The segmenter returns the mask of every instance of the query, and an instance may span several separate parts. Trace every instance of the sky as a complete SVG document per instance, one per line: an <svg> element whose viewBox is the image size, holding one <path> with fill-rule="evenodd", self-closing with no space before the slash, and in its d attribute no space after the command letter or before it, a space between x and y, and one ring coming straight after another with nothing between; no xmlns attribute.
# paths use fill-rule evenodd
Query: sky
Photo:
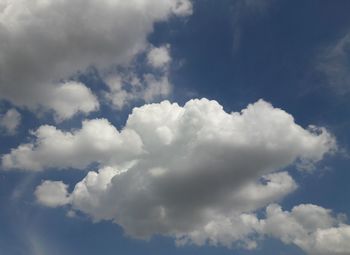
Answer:
<svg viewBox="0 0 350 255"><path fill-rule="evenodd" d="M350 2L346 0L128 0L32 0L0 0L0 255L126 255L130 254L155 255L350 255L350 205L349 201L350 125Z"/></svg>

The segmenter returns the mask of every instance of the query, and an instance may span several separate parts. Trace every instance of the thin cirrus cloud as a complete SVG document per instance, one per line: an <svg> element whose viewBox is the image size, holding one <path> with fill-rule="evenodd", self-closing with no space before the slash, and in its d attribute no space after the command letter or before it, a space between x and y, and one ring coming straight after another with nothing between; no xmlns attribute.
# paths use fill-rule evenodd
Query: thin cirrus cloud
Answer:
<svg viewBox="0 0 350 255"><path fill-rule="evenodd" d="M256 235L276 236L268 213L266 219L258 219L254 212L278 201L296 189L297 185L289 174L280 170L300 160L316 163L336 148L335 140L325 129L317 128L305 129L295 123L292 116L262 100L250 105L241 112L226 113L217 102L203 99L189 101L182 107L167 101L157 104L149 104L133 110L123 130L119 132L105 120L92 120L84 123L82 129L71 133L64 133L48 126L49 131L37 136L35 144L22 145L3 157L3 165L10 169L18 169L37 170L52 167L64 168L71 167L83 167L93 162L83 159L78 159L82 156L77 148L90 148L83 153L100 165L100 170L89 172L85 178L76 184L72 192L68 193L68 186L62 182L44 181L36 190L37 199L42 204L50 207L67 206L73 211L81 211L91 217L93 221L110 220L122 226L128 235L138 238L149 238L153 235L158 234L175 237L178 246L190 243L199 245L210 244L230 247L237 246L252 249L257 247ZM85 133L87 142L102 133L106 135L92 142L96 147L82 146L80 136ZM316 225L327 231L335 230L341 232L340 222L332 221L332 225ZM134 140L116 148L108 143L122 144L125 139L123 133L133 134ZM99 130L89 134L87 125L91 123L100 124ZM310 219L299 224L307 229ZM312 249L310 245L300 246L303 250ZM293 238L284 241L298 244ZM305 230L309 236L317 235L315 231L311 233ZM22 146L30 148L23 154ZM61 158L60 163L55 161L55 157ZM109 148L116 149L108 155ZM35 159L37 169L32 168ZM61 162L70 162L65 166Z"/></svg>
<svg viewBox="0 0 350 255"><path fill-rule="evenodd" d="M84 72L88 67L93 66L100 70L108 68L112 65L125 65L139 53L147 48L147 36L153 29L153 23L160 21L164 21L173 15L182 16L190 15L192 11L192 5L190 1L186 0L111 1L107 0L99 1L95 0L61 1L37 1L14 0L0 2L0 36L1 40L0 49L0 91L1 99L7 100L18 106L25 107L35 111L39 109L54 110L57 114L57 120L66 119L79 112L86 113L96 110L98 106L96 99L88 89L82 83L75 83L75 88L69 90L81 90L79 101L90 102L81 106L72 100L57 102L60 98L55 95L66 94L67 84L61 80L69 81L70 77L78 72ZM51 97L55 97L56 101L52 102ZM60 106L65 103L64 111ZM73 91L72 98L77 96Z"/></svg>
<svg viewBox="0 0 350 255"><path fill-rule="evenodd" d="M326 81L329 86L337 92L341 94L347 94L350 90L350 76L349 72L350 60L350 33L344 34L344 36L337 40L332 44L322 50L320 55L315 59L317 60L316 69L318 71L325 75Z"/></svg>

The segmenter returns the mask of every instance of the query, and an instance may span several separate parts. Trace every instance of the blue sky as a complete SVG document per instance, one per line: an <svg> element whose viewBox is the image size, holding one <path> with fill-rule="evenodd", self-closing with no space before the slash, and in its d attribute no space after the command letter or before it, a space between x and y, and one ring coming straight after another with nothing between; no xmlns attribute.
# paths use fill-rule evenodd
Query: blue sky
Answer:
<svg viewBox="0 0 350 255"><path fill-rule="evenodd" d="M312 255L349 254L350 233L349 178L349 154L350 32L349 1L231 0L149 0L124 2L103 0L47 2L14 0L0 2L0 255L146 254L238 254Z"/></svg>

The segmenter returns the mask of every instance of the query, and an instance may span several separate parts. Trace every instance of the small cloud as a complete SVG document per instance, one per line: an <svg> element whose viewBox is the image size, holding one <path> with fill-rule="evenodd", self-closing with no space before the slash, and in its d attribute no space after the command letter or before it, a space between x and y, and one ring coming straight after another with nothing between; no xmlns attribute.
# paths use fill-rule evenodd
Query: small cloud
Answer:
<svg viewBox="0 0 350 255"><path fill-rule="evenodd" d="M164 68L168 66L168 65L171 61L170 52L169 53L170 47L169 43L168 45L162 46L157 48L155 47L151 48L147 55L147 58L148 64L155 68Z"/></svg>
<svg viewBox="0 0 350 255"><path fill-rule="evenodd" d="M350 92L350 32L344 36L327 47L322 50L320 54L317 58L316 71L324 75L327 85L331 87L334 91L340 94L345 94Z"/></svg>
<svg viewBox="0 0 350 255"><path fill-rule="evenodd" d="M9 109L4 115L0 116L0 129L1 127L4 131L5 129L6 134L13 135L17 132L17 128L18 128L21 122L21 114L15 109Z"/></svg>
<svg viewBox="0 0 350 255"><path fill-rule="evenodd" d="M120 110L134 102L143 101L141 102L149 103L167 98L172 93L172 86L169 80L169 67L172 60L170 54L170 44L159 47L151 47L146 54L146 63L154 69L154 70L147 72L141 72L137 70L137 67L130 67L125 69L121 69L119 72L110 74L104 78L104 80L109 90L110 91L103 93L108 102L112 104L116 109Z"/></svg>
<svg viewBox="0 0 350 255"><path fill-rule="evenodd" d="M43 183L36 188L35 193L37 199L39 203L48 207L55 207L62 206L68 203L69 203L68 188L69 187L62 182L58 181L52 182L54 181L44 181Z"/></svg>

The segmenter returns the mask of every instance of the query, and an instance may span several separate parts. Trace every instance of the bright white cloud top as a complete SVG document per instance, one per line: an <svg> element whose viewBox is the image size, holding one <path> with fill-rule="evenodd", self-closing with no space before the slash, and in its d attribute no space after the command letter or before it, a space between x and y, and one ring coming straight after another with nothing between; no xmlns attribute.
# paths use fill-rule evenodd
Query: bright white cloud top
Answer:
<svg viewBox="0 0 350 255"><path fill-rule="evenodd" d="M63 102L56 102L61 98L56 96L66 92L68 83L61 84L63 80L69 80L71 76L92 66L98 69L108 69L112 65L123 65L128 63L134 56L148 47L147 36L152 30L155 22L164 21L173 15L184 16L192 14L192 6L189 0L150 0L146 1L130 0L126 1L120 0L85 0L71 1L11 0L9 1L0 1L0 36L1 40L0 49L0 97L19 106L25 106L32 110L42 109L47 110L54 109L60 119L69 118L74 114L79 112L86 113L97 109L95 99L83 84L79 84L79 90L85 90L79 97L78 103L71 100L63 100ZM76 105L83 100L86 103L81 106ZM65 106L63 111L60 107L64 102ZM55 96L55 103L50 100ZM78 89L76 83L74 90Z"/></svg>
<svg viewBox="0 0 350 255"><path fill-rule="evenodd" d="M188 101L183 108L175 103L164 101L158 104L150 104L134 109L123 129L119 131L105 119L87 120L83 122L81 129L70 132L61 131L52 126L45 125L38 128L33 134L35 138L32 143L23 144L2 157L2 165L7 169L14 169L38 171L49 168L72 168L85 169L90 163L98 163L102 166L108 166L121 165L137 161L137 167L145 163L147 169L159 168L163 172L169 174L179 173L173 181L178 177L180 181L186 181L182 174L191 172L202 175L203 180L214 181L212 174L232 174L232 178L237 182L241 178L267 173L277 170L291 164L297 160L313 162L321 160L324 155L335 147L335 141L325 129L313 127L307 130L295 124L293 117L281 109L274 108L268 103L261 100L249 106L241 112L226 113L216 101L203 99ZM222 181L228 181L227 177Z"/></svg>

